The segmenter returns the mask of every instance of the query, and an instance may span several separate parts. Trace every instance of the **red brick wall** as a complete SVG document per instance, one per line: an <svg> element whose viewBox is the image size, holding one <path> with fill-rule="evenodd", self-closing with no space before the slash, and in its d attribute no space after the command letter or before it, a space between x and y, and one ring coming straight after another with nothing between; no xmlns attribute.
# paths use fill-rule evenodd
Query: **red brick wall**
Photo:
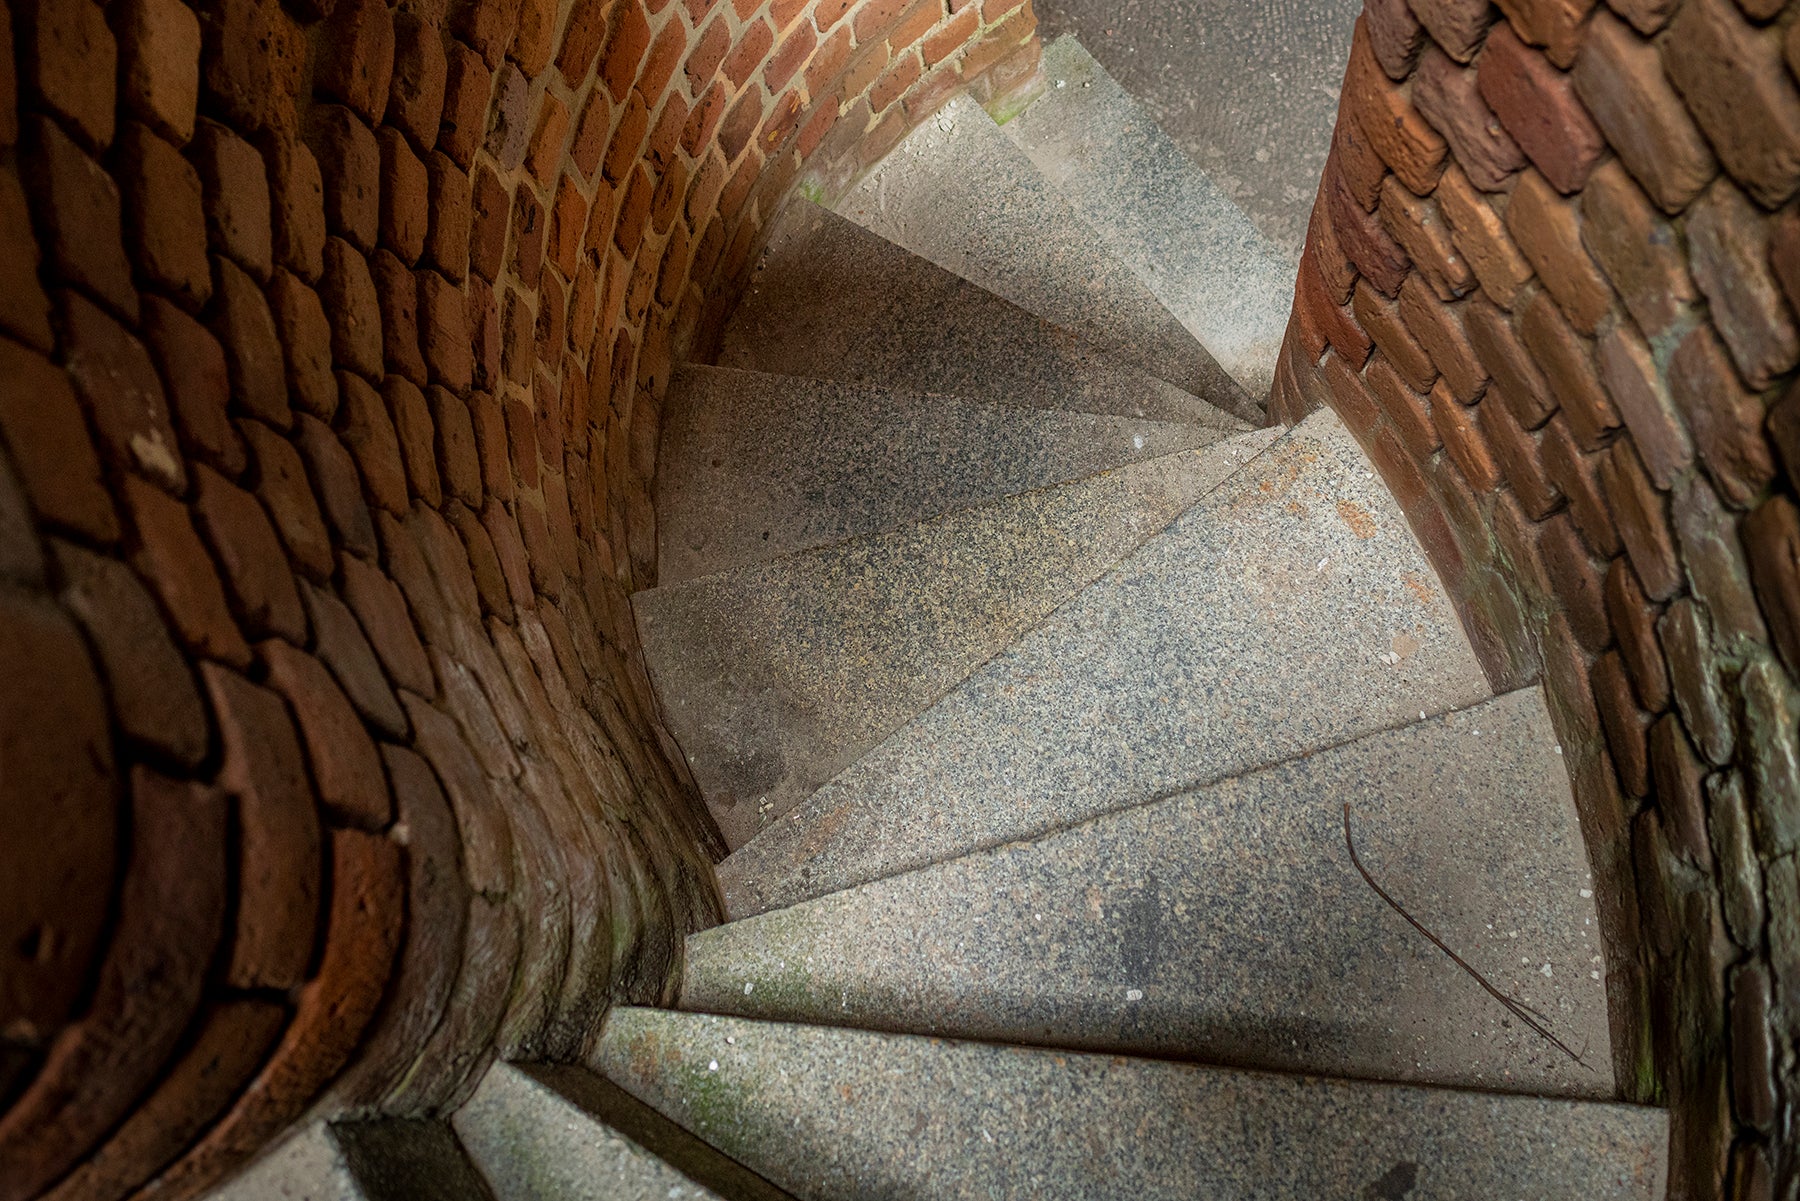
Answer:
<svg viewBox="0 0 1800 1201"><path fill-rule="evenodd" d="M1000 87L1035 67L1034 16L1022 0L372 0L0 0L0 1201L189 1196L231 1171L307 1110L424 1113L455 1104L491 1054L576 1055L611 1001L667 999L683 933L718 916L709 856L721 849L654 709L626 598L654 580L653 475L661 398L672 360L725 312L775 205L804 172L839 179L885 149L960 83Z"/></svg>
<svg viewBox="0 0 1800 1201"><path fill-rule="evenodd" d="M1272 402L1286 421L1325 403L1340 413L1374 458L1439 568L1496 684L1544 680L1579 797L1610 944L1616 1066L1630 1096L1674 1106L1673 1197L1800 1197L1800 740L1800 517L1794 487L1800 464L1800 331L1800 6L1777 0L1400 0L1366 0L1348 67L1331 160L1316 205Z"/></svg>

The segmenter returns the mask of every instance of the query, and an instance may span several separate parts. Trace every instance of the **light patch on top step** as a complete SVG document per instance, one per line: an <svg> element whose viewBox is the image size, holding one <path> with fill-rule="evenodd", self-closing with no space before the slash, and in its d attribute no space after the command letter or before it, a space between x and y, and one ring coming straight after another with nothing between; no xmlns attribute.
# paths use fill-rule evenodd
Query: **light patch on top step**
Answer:
<svg viewBox="0 0 1800 1201"><path fill-rule="evenodd" d="M1063 1198L1084 1201L1252 1201L1512 1199L1575 1201L1661 1201L1665 1177L1668 1117L1655 1109L1295 1076L624 1008L612 1013L593 1064L639 1097L800 1197L816 1201L1019 1201Z"/></svg>
<svg viewBox="0 0 1800 1201"><path fill-rule="evenodd" d="M648 665L671 727L730 846L742 843L899 727L1163 527L1267 445L1275 431L1257 431L1196 451L1186 451L770 563L637 594L632 600Z"/></svg>
<svg viewBox="0 0 1800 1201"><path fill-rule="evenodd" d="M1016 843L689 936L681 1006L706 1012L1231 1063L1264 1068L1599 1099L1614 1096L1600 932L1580 824L1541 691L1532 689L1094 821L1030 843ZM1580 1065L1529 1031L1369 890L1346 855L1341 810L1352 802L1360 855L1390 892L1504 991L1546 1014L1553 1032L1587 1061Z"/></svg>
<svg viewBox="0 0 1800 1201"><path fill-rule="evenodd" d="M1086 341L816 205L796 199L779 214L761 264L725 331L718 366L954 395L996 403L1235 427L1239 420L1170 383L1113 358Z"/></svg>
<svg viewBox="0 0 1800 1201"><path fill-rule="evenodd" d="M1049 83L1041 98L1002 128L1097 232L1113 255L1127 265L1253 398L1267 397L1291 306L1296 268L1205 173L1187 158L1141 106L1121 88L1072 36L1063 36L1046 51L1043 70Z"/></svg>
<svg viewBox="0 0 1800 1201"><path fill-rule="evenodd" d="M656 477L659 550L658 582L665 586L922 520L956 509L1091 475L1117 466L1211 445L1231 435L1213 427L959 401L955 398L711 367L688 366L679 369L670 387Z"/></svg>
<svg viewBox="0 0 1800 1201"><path fill-rule="evenodd" d="M1126 267L1106 251L1095 234L972 98L960 92L891 151L836 207L840 213L881 236L1103 348L1120 358L1260 425L1261 409Z"/></svg>
<svg viewBox="0 0 1800 1201"><path fill-rule="evenodd" d="M1067 825L1486 698L1491 693L1455 612L1395 503L1335 414L1317 413L1100 581L720 866L730 913L740 917Z"/></svg>

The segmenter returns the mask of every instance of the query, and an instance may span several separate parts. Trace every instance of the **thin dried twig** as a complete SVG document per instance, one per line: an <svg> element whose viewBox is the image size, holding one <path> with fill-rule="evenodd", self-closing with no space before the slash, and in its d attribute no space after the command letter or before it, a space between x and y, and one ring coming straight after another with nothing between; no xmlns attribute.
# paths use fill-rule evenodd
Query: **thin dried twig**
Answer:
<svg viewBox="0 0 1800 1201"><path fill-rule="evenodd" d="M1591 1067L1577 1054L1532 1016L1536 1011L1501 992L1484 976L1459 956L1436 935L1417 920L1388 893L1381 886L1364 866L1357 855L1351 832L1351 804L1347 801L1343 804L1345 841L1352 863L1373 891L1414 928L1431 942L1530 1029L1559 1049L1572 1060L1591 1071Z"/></svg>

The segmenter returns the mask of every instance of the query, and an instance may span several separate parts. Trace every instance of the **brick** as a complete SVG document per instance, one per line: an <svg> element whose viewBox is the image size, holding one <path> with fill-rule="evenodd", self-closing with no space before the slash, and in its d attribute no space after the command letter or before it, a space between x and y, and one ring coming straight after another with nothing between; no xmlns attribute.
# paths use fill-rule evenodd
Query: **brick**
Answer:
<svg viewBox="0 0 1800 1201"><path fill-rule="evenodd" d="M1800 388L1791 385L1769 412L1766 425L1769 440L1774 446L1783 467L1790 477L1800 477Z"/></svg>
<svg viewBox="0 0 1800 1201"><path fill-rule="evenodd" d="M1686 224L1694 280L1709 301L1711 321L1723 339L1741 376L1754 390L1766 389L1800 360L1800 334L1770 265L1770 223L1730 181L1721 178L1690 210Z"/></svg>
<svg viewBox="0 0 1800 1201"><path fill-rule="evenodd" d="M191 164L173 147L143 126L129 121L121 131L116 176L123 194L126 243L136 267L150 283L179 297L193 307L205 305L212 288L201 180Z"/></svg>
<svg viewBox="0 0 1800 1201"><path fill-rule="evenodd" d="M1489 37L1478 68L1479 91L1515 141L1555 189L1566 194L1579 190L1606 147L1604 138L1578 97L1568 76L1522 42L1504 22Z"/></svg>
<svg viewBox="0 0 1800 1201"><path fill-rule="evenodd" d="M1800 185L1800 96L1783 68L1778 32L1758 29L1745 21L1728 0L1692 0L1678 10L1661 45L1665 69L1725 167L1766 208L1780 207Z"/></svg>
<svg viewBox="0 0 1800 1201"><path fill-rule="evenodd" d="M350 109L337 105L319 105L311 112L307 141L319 164L324 187L323 196L327 231L344 238L366 254L374 248L379 231L380 205L381 154L377 138Z"/></svg>
<svg viewBox="0 0 1800 1201"><path fill-rule="evenodd" d="M103 310L73 292L62 295L61 315L69 376L97 433L102 456L124 470L136 471L178 493L185 487L186 477L160 381L153 362L146 348Z"/></svg>
<svg viewBox="0 0 1800 1201"><path fill-rule="evenodd" d="M1359 369L1368 356L1371 348L1369 337L1358 324L1348 307L1333 303L1310 260L1303 260L1296 286L1296 306L1323 338L1328 339L1353 370ZM1307 352L1315 360L1324 347L1308 345Z"/></svg>
<svg viewBox="0 0 1800 1201"><path fill-rule="evenodd" d="M1410 258L1376 218L1361 207L1351 194L1341 176L1328 171L1326 205L1339 244L1361 274L1384 295L1396 295L1411 265Z"/></svg>
<svg viewBox="0 0 1800 1201"><path fill-rule="evenodd" d="M1607 574L1605 592L1608 617L1617 639L1619 653L1630 673L1634 690L1646 709L1660 714L1671 704L1665 663L1655 635L1655 622L1659 613L1645 595L1628 561L1621 558L1614 560Z"/></svg>
<svg viewBox="0 0 1800 1201"><path fill-rule="evenodd" d="M199 19L182 0L129 0L113 10L119 42L121 100L139 117L179 144L192 136L197 106L202 39Z"/></svg>
<svg viewBox="0 0 1800 1201"><path fill-rule="evenodd" d="M472 385L474 366L465 300L453 285L435 272L420 271L417 280L423 350L432 380L458 391L466 390Z"/></svg>
<svg viewBox="0 0 1800 1201"><path fill-rule="evenodd" d="M404 736L408 728L405 714L384 675L378 658L349 607L330 593L304 584L302 590L316 636L316 653L330 671L354 709L380 731L396 739Z"/></svg>
<svg viewBox="0 0 1800 1201"><path fill-rule="evenodd" d="M257 648L269 674L269 685L285 697L296 719L322 806L332 819L371 831L385 828L392 816L385 774L374 744L345 694L321 661L280 641L268 641Z"/></svg>
<svg viewBox="0 0 1800 1201"><path fill-rule="evenodd" d="M1410 0L1409 6L1436 43L1459 62L1469 62L1481 46L1494 16L1492 7L1488 0Z"/></svg>
<svg viewBox="0 0 1800 1201"><path fill-rule="evenodd" d="M584 181L591 181L611 133L612 107L603 88L596 88L591 91L578 119L571 142L568 158ZM708 99L715 99L722 109L723 89L716 86L705 94ZM696 114L706 100L696 101ZM697 153L700 147L689 145L690 153Z"/></svg>
<svg viewBox="0 0 1800 1201"><path fill-rule="evenodd" d="M504 507L490 501L481 514L482 525L488 535L507 585L507 592L515 606L524 609L534 604L535 600L528 558L517 523Z"/></svg>
<svg viewBox="0 0 1800 1201"><path fill-rule="evenodd" d="M1521 288L1533 276L1531 267L1507 233L1502 215L1476 192L1454 163L1444 174L1434 195L1440 212L1450 226L1452 243L1462 253L1485 292L1503 308L1511 308Z"/></svg>
<svg viewBox="0 0 1800 1201"><path fill-rule="evenodd" d="M267 281L273 266L271 195L264 160L256 148L216 122L201 120L189 152L204 186L209 241L216 252L226 254L257 279Z"/></svg>
<svg viewBox="0 0 1800 1201"><path fill-rule="evenodd" d="M1396 82L1404 81L1411 73L1425 39L1423 28L1405 0L1374 0L1363 7L1372 53L1386 75Z"/></svg>
<svg viewBox="0 0 1800 1201"><path fill-rule="evenodd" d="M255 282L228 259L214 258L216 284L211 327L225 353L233 400L249 413L282 429L292 423L286 384L286 366L277 328L264 294Z"/></svg>
<svg viewBox="0 0 1800 1201"><path fill-rule="evenodd" d="M1503 478L1509 483L1520 507L1531 520L1542 522L1563 504L1563 498L1545 471L1538 436L1522 427L1503 397L1491 391L1477 410L1480 429Z"/></svg>
<svg viewBox="0 0 1800 1201"><path fill-rule="evenodd" d="M1601 482L1614 514L1617 528L1644 592L1654 600L1665 601L1676 593L1682 584L1663 496L1654 490L1629 439L1615 443L1601 464Z"/></svg>
<svg viewBox="0 0 1800 1201"><path fill-rule="evenodd" d="M437 133L437 147L461 168L468 170L477 149L484 139L493 77L479 54L460 42L452 41L445 44L446 60L444 98Z"/></svg>
<svg viewBox="0 0 1800 1201"><path fill-rule="evenodd" d="M321 582L330 578L334 560L330 539L299 453L294 444L255 421L239 423L255 464L256 494L275 521L275 526L296 567L304 574Z"/></svg>
<svg viewBox="0 0 1800 1201"><path fill-rule="evenodd" d="M397 437L400 451L412 493L434 508L441 506L442 494L435 463L433 430L429 409L422 391L406 380L390 376L383 387L384 395Z"/></svg>
<svg viewBox="0 0 1800 1201"><path fill-rule="evenodd" d="M1575 203L1558 196L1540 175L1530 171L1522 175L1509 200L1505 222L1515 244L1529 261L1572 325L1586 335L1593 335L1611 306L1612 292L1581 244L1579 215Z"/></svg>
<svg viewBox="0 0 1800 1201"><path fill-rule="evenodd" d="M453 281L462 282L468 271L472 215L470 179L444 154L433 152L425 158L429 225L422 247L421 264L436 268Z"/></svg>
<svg viewBox="0 0 1800 1201"><path fill-rule="evenodd" d="M494 615L503 621L510 621L514 612L508 600L504 573L491 538L476 516L460 503L450 505L446 515L460 536L466 550L472 576L483 612Z"/></svg>
<svg viewBox="0 0 1800 1201"><path fill-rule="evenodd" d="M1481 295L1470 300L1463 309L1463 326L1480 360L1502 394L1507 405L1528 428L1536 428L1557 408L1556 401L1538 365L1519 339L1508 317Z"/></svg>
<svg viewBox="0 0 1800 1201"><path fill-rule="evenodd" d="M1763 407L1758 397L1741 386L1721 343L1709 327L1701 326L1689 332L1676 347L1668 371L1669 390L1687 425L1701 460L1729 505L1746 508L1773 476L1776 470L1767 441L1762 437Z"/></svg>
<svg viewBox="0 0 1800 1201"><path fill-rule="evenodd" d="M337 385L331 369L331 326L318 294L285 269L277 269L268 291L272 313L285 354L290 398L303 410L329 421L337 406Z"/></svg>
<svg viewBox="0 0 1800 1201"><path fill-rule="evenodd" d="M1649 787L1648 732L1654 718L1638 707L1622 662L1616 651L1609 651L1597 660L1590 676L1591 687L1621 788L1632 797L1645 797Z"/></svg>
<svg viewBox="0 0 1800 1201"><path fill-rule="evenodd" d="M0 676L9 682L0 695L0 839L9 849L9 866L0 883L0 1019L10 1038L31 1044L54 1037L84 992L112 897L117 819L105 694L75 624L54 604L16 592L0 592Z"/></svg>
<svg viewBox="0 0 1800 1201"><path fill-rule="evenodd" d="M250 652L229 612L217 571L207 554L184 507L148 486L129 479L123 489L136 532L133 562L157 592L183 642L192 651L240 666L248 662Z"/></svg>
<svg viewBox="0 0 1800 1201"><path fill-rule="evenodd" d="M338 426L343 443L357 462L371 503L394 513L404 513L408 506L405 476L398 439L386 407L375 390L356 376L340 376L343 402L339 415Z"/></svg>
<svg viewBox="0 0 1800 1201"><path fill-rule="evenodd" d="M1432 422L1430 401L1412 388L1385 357L1377 356L1370 363L1365 373L1366 381L1392 426L1398 433L1409 452L1421 461L1428 460L1440 445L1440 438Z"/></svg>
<svg viewBox="0 0 1800 1201"><path fill-rule="evenodd" d="M292 988L302 983L311 955L321 886L321 837L303 755L294 727L279 696L219 667L204 663L200 670L220 725L224 756L217 783L236 797L239 846L237 927L226 977L236 987Z"/></svg>
<svg viewBox="0 0 1800 1201"><path fill-rule="evenodd" d="M1636 36L1624 23L1601 10L1590 25L1585 48L1573 71L1575 88L1614 151L1660 207L1669 214L1679 213L1705 186L1718 169L1713 153L1663 72L1655 45Z"/></svg>
<svg viewBox="0 0 1800 1201"><path fill-rule="evenodd" d="M537 120L533 126L524 161L525 169L540 185L546 187L550 184L562 162L571 124L570 114L566 105L552 93L545 93L540 103Z"/></svg>
<svg viewBox="0 0 1800 1201"><path fill-rule="evenodd" d="M471 207L471 230L468 256L471 268L484 279L491 281L498 277L504 258L511 207L511 198L505 187L491 170L484 167L477 169L472 178Z"/></svg>
<svg viewBox="0 0 1800 1201"><path fill-rule="evenodd" d="M1539 554L1554 592L1577 640L1588 653L1599 653L1612 641L1604 606L1602 577L1576 531L1570 515L1566 511L1553 515L1536 530Z"/></svg>
<svg viewBox="0 0 1800 1201"><path fill-rule="evenodd" d="M1428 353L1413 337L1402 320L1397 306L1364 283L1356 288L1354 303L1355 319L1380 348L1386 359L1415 392L1428 392L1438 375Z"/></svg>
<svg viewBox="0 0 1800 1201"><path fill-rule="evenodd" d="M1475 69L1460 66L1434 44L1426 46L1412 83L1412 101L1420 113L1446 139L1456 163L1474 185L1485 191L1498 191L1514 173L1525 165L1525 156L1480 95Z"/></svg>
<svg viewBox="0 0 1800 1201"><path fill-rule="evenodd" d="M496 387L501 376L499 311L491 289L479 276L470 275L466 284L468 318L474 367L473 383L478 388Z"/></svg>
<svg viewBox="0 0 1800 1201"><path fill-rule="evenodd" d="M1595 6L1595 0L1496 0L1512 27L1533 45L1542 46L1547 56L1556 66L1566 69L1573 63L1582 44L1581 34L1589 14Z"/></svg>
<svg viewBox="0 0 1800 1201"><path fill-rule="evenodd" d="M1777 496L1766 501L1743 522L1742 534L1755 589L1772 636L1772 642L1790 673L1800 677L1800 512L1787 497Z"/></svg>
<svg viewBox="0 0 1800 1201"><path fill-rule="evenodd" d="M208 330L176 306L156 298L145 299L145 338L158 364L183 445L232 476L244 469L244 451L226 413L230 395L229 373L222 348Z"/></svg>
<svg viewBox="0 0 1800 1201"><path fill-rule="evenodd" d="M1385 227L1411 258L1417 272L1428 281L1443 301L1455 300L1475 288L1475 278L1469 266L1454 246L1450 229L1431 199L1414 196L1391 179L1383 188L1383 201L1379 212Z"/></svg>
<svg viewBox="0 0 1800 1201"><path fill-rule="evenodd" d="M297 22L274 0L216 0L202 15L203 50L202 63L202 88L226 120L243 131L288 131L297 123L296 104L306 65L308 44Z"/></svg>
<svg viewBox="0 0 1800 1201"><path fill-rule="evenodd" d="M1683 597L1672 602L1657 623L1658 636L1668 664L1673 699L1684 726L1701 756L1716 767L1729 764L1735 743L1730 704L1723 685L1712 637L1701 609L1691 598Z"/></svg>
<svg viewBox="0 0 1800 1201"><path fill-rule="evenodd" d="M1353 37L1350 62L1346 75L1342 106L1355 112L1357 125L1384 162L1410 191L1422 195L1429 194L1442 170L1447 148L1445 141L1416 110L1407 94L1395 87L1376 62L1366 19L1359 18Z"/></svg>
<svg viewBox="0 0 1800 1201"><path fill-rule="evenodd" d="M332 322L332 354L335 362L366 377L379 378L383 371L384 351L379 297L367 260L353 246L338 237L327 241L324 253L324 270L320 292Z"/></svg>
<svg viewBox="0 0 1800 1201"><path fill-rule="evenodd" d="M1726 511L1703 476L1688 476L1677 485L1672 497L1671 510L1679 553L1695 599L1704 607L1716 639L1728 648L1767 644L1770 638L1755 601L1743 546L1739 539L1737 515Z"/></svg>
<svg viewBox="0 0 1800 1201"><path fill-rule="evenodd" d="M362 495L361 479L350 453L326 425L312 417L303 415L298 422L295 444L304 463L321 515L339 543L353 553L368 558L378 553L372 518Z"/></svg>
<svg viewBox="0 0 1800 1201"><path fill-rule="evenodd" d="M405 599L397 586L377 568L352 558L341 560L344 598L356 615L389 677L397 687L408 689L421 696L433 696L436 691L431 665L412 622Z"/></svg>
<svg viewBox="0 0 1800 1201"><path fill-rule="evenodd" d="M1432 394L1432 418L1445 450L1473 489L1478 492L1494 491L1500 481L1499 472L1485 439L1475 425L1474 410L1466 409L1447 395L1441 383Z"/></svg>
<svg viewBox="0 0 1800 1201"><path fill-rule="evenodd" d="M669 91L669 84L677 69L687 44L687 29L679 21L666 21L658 31L638 70L632 86L652 102Z"/></svg>
<svg viewBox="0 0 1800 1201"><path fill-rule="evenodd" d="M102 8L89 0L24 0L15 5L21 85L45 108L62 116L89 148L103 149L111 142L114 128L118 49Z"/></svg>
<svg viewBox="0 0 1800 1201"><path fill-rule="evenodd" d="M1458 401L1464 404L1476 403L1486 386L1487 376L1465 331L1461 319L1462 305L1444 305L1422 281L1409 277L1399 295L1399 313L1408 330L1428 355Z"/></svg>
<svg viewBox="0 0 1800 1201"><path fill-rule="evenodd" d="M1581 197L1581 235L1583 243L1645 335L1654 338L1670 330L1697 297L1677 233L1661 218L1618 161L1608 161L1595 171Z"/></svg>
<svg viewBox="0 0 1800 1201"><path fill-rule="evenodd" d="M1730 1042L1732 1057L1733 1110L1745 1124L1766 1131L1773 1125L1780 1104L1776 1093L1777 1059L1771 1028L1773 1002L1769 968L1764 964L1752 962L1735 966L1730 973Z"/></svg>
<svg viewBox="0 0 1800 1201"><path fill-rule="evenodd" d="M527 77L536 78L548 64L556 48L555 36L558 5L551 0L523 0L516 31L508 53Z"/></svg>
<svg viewBox="0 0 1800 1201"><path fill-rule="evenodd" d="M344 103L373 124L382 120L388 103L395 53L395 24L387 6L379 0L337 0L321 32L321 51L316 59L314 86L321 94Z"/></svg>
<svg viewBox="0 0 1800 1201"><path fill-rule="evenodd" d="M0 580L29 587L42 587L45 577L45 564L42 547L24 490L4 453L0 451Z"/></svg>
<svg viewBox="0 0 1800 1201"><path fill-rule="evenodd" d="M34 511L43 519L100 541L116 540L119 530L111 500L101 482L100 466L68 376L42 357L0 338L0 431Z"/></svg>
<svg viewBox="0 0 1800 1201"><path fill-rule="evenodd" d="M1316 203L1311 213L1303 256L1312 258L1331 299L1340 304L1349 302L1357 274L1356 269L1342 249L1324 204Z"/></svg>
<svg viewBox="0 0 1800 1201"><path fill-rule="evenodd" d="M1656 802L1678 850L1695 866L1710 873L1712 858L1703 818L1704 766L1695 755L1676 715L1668 713L1652 727L1650 751L1651 774Z"/></svg>
<svg viewBox="0 0 1800 1201"><path fill-rule="evenodd" d="M1541 445L1543 469L1551 484L1567 501L1570 514L1585 543L1603 561L1619 556L1623 549L1600 486L1598 455L1583 451L1560 414L1544 426Z"/></svg>
<svg viewBox="0 0 1800 1201"><path fill-rule="evenodd" d="M1665 24L1681 0L1608 0L1608 6L1625 18L1638 32L1647 36L1656 32Z"/></svg>
<svg viewBox="0 0 1800 1201"><path fill-rule="evenodd" d="M306 640L306 623L296 586L278 538L258 500L207 467L196 467L195 516L224 569L225 582L247 627L259 633L275 634L298 644Z"/></svg>
<svg viewBox="0 0 1800 1201"><path fill-rule="evenodd" d="M393 15L393 64L384 114L381 120L403 132L422 153L436 144L445 103L448 62L442 37L436 26L409 12L400 11Z"/></svg>
<svg viewBox="0 0 1800 1201"><path fill-rule="evenodd" d="M429 177L425 164L414 153L398 129L383 128L378 135L382 163L378 226L380 244L409 266L422 255L431 217L429 206Z"/></svg>
<svg viewBox="0 0 1800 1201"><path fill-rule="evenodd" d="M1655 361L1650 347L1630 326L1620 323L1609 330L1599 341L1597 361L1602 379L1638 449L1651 479L1663 490L1668 490L1693 461L1693 446Z"/></svg>
<svg viewBox="0 0 1800 1201"><path fill-rule="evenodd" d="M494 82L492 101L488 111L484 147L495 159L499 167L509 174L517 170L524 161L532 131L529 84L513 64L504 64Z"/></svg>
<svg viewBox="0 0 1800 1201"><path fill-rule="evenodd" d="M1521 308L1517 321L1518 335L1534 359L1551 395L1558 400L1571 432L1585 449L1592 450L1602 447L1622 421L1594 366L1594 344L1571 329L1548 292L1539 291Z"/></svg>
<svg viewBox="0 0 1800 1201"><path fill-rule="evenodd" d="M541 270L548 223L542 204L528 185L522 183L515 189L511 213L512 243L511 267L524 287L531 289L537 286Z"/></svg>
<svg viewBox="0 0 1800 1201"><path fill-rule="evenodd" d="M547 238L549 260L565 280L573 277L582 247L582 238L588 215L585 201L572 178L565 174L560 180L550 217Z"/></svg>
<svg viewBox="0 0 1800 1201"><path fill-rule="evenodd" d="M308 147L297 141L283 138L272 141L269 159L273 205L272 238L276 261L309 283L316 283L323 270L323 252L327 237L323 176L316 158Z"/></svg>
<svg viewBox="0 0 1800 1201"><path fill-rule="evenodd" d="M474 428L466 405L454 393L434 385L427 393L431 424L435 437L436 459L439 477L447 491L471 507L479 507L483 494L481 470Z"/></svg>
<svg viewBox="0 0 1800 1201"><path fill-rule="evenodd" d="M46 118L35 118L27 128L31 134L23 176L34 204L35 227L47 261L67 280L88 291L126 319L136 321L139 303L124 250L120 194L116 185L96 161L83 152L60 128Z"/></svg>
<svg viewBox="0 0 1800 1201"><path fill-rule="evenodd" d="M469 396L469 406L482 467L483 488L496 499L503 502L513 499L512 478L505 420L500 402L491 393L479 392Z"/></svg>
<svg viewBox="0 0 1800 1201"><path fill-rule="evenodd" d="M176 1049L185 1026L198 1007L209 962L220 936L226 903L226 814L220 799L200 786L175 782L139 766L131 775L131 849L121 882L118 924L100 969L93 1000L81 1021L56 1039L31 1087L13 1100L0 1130L0 1168L13 1191L32 1196L84 1157L132 1107Z"/></svg>
<svg viewBox="0 0 1800 1201"><path fill-rule="evenodd" d="M10 168L0 168L0 328L42 351L49 352L54 343L48 315L49 303L39 281L39 247L32 231L25 192L17 173Z"/></svg>

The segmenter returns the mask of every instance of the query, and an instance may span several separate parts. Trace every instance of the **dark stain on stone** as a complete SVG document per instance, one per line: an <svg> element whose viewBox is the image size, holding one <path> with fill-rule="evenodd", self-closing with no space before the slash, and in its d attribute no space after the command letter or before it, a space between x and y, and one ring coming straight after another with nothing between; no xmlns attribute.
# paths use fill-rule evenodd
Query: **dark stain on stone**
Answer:
<svg viewBox="0 0 1800 1201"><path fill-rule="evenodd" d="M1407 1161L1397 1163L1382 1176L1366 1188L1363 1193L1364 1201L1404 1201L1413 1191L1418 1181L1418 1164Z"/></svg>

